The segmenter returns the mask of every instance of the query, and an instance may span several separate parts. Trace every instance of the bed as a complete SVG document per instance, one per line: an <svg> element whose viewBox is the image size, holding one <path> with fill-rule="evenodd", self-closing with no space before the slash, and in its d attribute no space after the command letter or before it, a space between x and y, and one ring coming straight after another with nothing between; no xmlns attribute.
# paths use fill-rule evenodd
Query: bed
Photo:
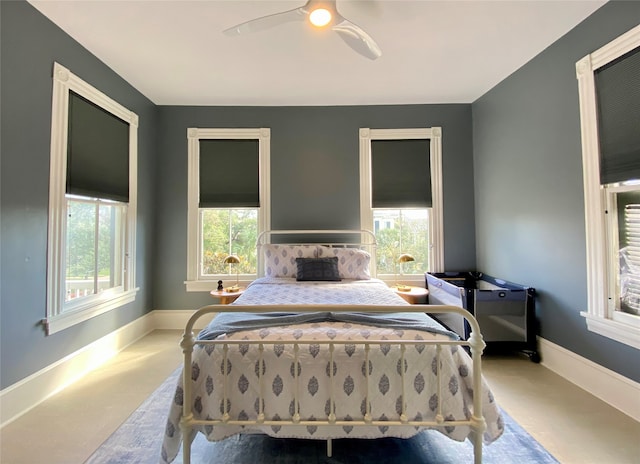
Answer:
<svg viewBox="0 0 640 464"><path fill-rule="evenodd" d="M481 373L481 355L484 345L476 320L460 307L428 306L429 313L454 312L467 318L474 332L468 340L461 340L425 314L425 305L410 305L375 276L375 237L366 231L329 231L322 234L356 235L359 242L269 243L274 236L300 235L304 231L272 231L258 240L258 261L262 276L250 284L232 305L210 305L196 311L187 324L182 341L185 368L170 408L162 451L162 462L173 462L182 444L183 462L190 463L190 444L198 432L214 442L241 433L264 433L273 437L327 440L327 455L332 455L332 439L351 438L410 437L425 429L434 429L457 441L470 439L474 445L474 462L482 463L482 445L496 440L505 430L499 408ZM211 323L194 338L193 328L198 318L216 313Z"/></svg>

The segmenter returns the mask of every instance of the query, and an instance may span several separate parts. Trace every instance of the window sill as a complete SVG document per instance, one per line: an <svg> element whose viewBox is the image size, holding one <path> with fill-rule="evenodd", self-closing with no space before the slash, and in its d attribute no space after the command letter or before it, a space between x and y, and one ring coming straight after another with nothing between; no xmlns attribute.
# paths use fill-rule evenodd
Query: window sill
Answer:
<svg viewBox="0 0 640 464"><path fill-rule="evenodd" d="M100 302L94 304L85 309L65 312L58 315L49 317L43 320L47 335L50 335L95 317L134 301L139 288L121 293L115 296Z"/></svg>
<svg viewBox="0 0 640 464"><path fill-rule="evenodd" d="M640 328L623 323L590 314L586 312L581 312L581 315L586 318L588 330L640 350Z"/></svg>

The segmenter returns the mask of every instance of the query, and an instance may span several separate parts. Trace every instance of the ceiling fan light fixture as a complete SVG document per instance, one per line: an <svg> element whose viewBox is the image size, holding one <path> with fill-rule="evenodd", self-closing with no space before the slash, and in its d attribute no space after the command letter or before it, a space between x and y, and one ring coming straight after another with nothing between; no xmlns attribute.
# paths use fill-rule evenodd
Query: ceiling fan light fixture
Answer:
<svg viewBox="0 0 640 464"><path fill-rule="evenodd" d="M313 26L324 30L330 29L334 32L350 47L359 54L373 61L382 55L380 48L368 34L358 26L341 15L336 6L337 0L308 0L304 5L296 8L256 18L236 25L223 31L224 35L235 36L266 30L290 22L308 22Z"/></svg>
<svg viewBox="0 0 640 464"><path fill-rule="evenodd" d="M323 27L327 25L332 20L332 15L330 11L325 8L320 7L312 11L309 15L309 19L312 24L317 27Z"/></svg>

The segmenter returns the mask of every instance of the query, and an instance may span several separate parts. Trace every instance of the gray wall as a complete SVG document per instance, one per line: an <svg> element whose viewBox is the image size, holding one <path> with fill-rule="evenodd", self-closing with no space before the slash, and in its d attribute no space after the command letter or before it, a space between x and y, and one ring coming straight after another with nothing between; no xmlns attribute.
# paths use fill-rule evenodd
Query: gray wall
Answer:
<svg viewBox="0 0 640 464"><path fill-rule="evenodd" d="M550 341L636 381L640 381L640 367L637 350L588 331L580 311L587 311L586 276L586 252L578 91L575 62L638 24L640 16L640 2L612 2L605 5L573 30L473 104L473 129L477 260L478 268L488 274L535 287L538 291L537 308L540 335Z"/></svg>
<svg viewBox="0 0 640 464"><path fill-rule="evenodd" d="M152 103L27 3L20 1L1 1L0 5L1 23L1 93L2 109L1 132L1 225L0 388L4 388L83 347L101 337L138 318L152 309L151 272L154 244L154 203L156 108ZM139 149L137 283L141 289L134 303L47 337L40 322L45 315L48 200L53 61L57 61L140 116Z"/></svg>
<svg viewBox="0 0 640 464"><path fill-rule="evenodd" d="M155 309L185 309L213 303L208 293L186 293L184 283L186 279L187 147L186 131L188 127L271 127L271 224L273 229L360 228L359 193L359 128L403 128L441 126L443 130L443 162L445 249L445 262L447 267L464 269L475 268L475 250L473 196L473 173L471 135L471 105L404 105L400 106L287 107L184 107L166 106L160 108L159 129L158 215L155 287Z"/></svg>

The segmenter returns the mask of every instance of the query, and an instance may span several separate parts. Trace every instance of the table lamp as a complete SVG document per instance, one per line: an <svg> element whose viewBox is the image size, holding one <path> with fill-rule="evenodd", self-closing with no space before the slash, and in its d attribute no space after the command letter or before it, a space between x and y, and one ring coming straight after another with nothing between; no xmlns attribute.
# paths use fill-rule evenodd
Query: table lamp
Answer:
<svg viewBox="0 0 640 464"><path fill-rule="evenodd" d="M415 261L414 257L411 255L407 253L402 253L397 259L398 264L399 262L400 268L400 274L402 275L403 271L402 268L402 264L406 262L410 262ZM396 288L400 291L410 291L411 287L404 285L402 285L398 284L397 279L397 271L396 273Z"/></svg>
<svg viewBox="0 0 640 464"><path fill-rule="evenodd" d="M227 291L231 292L238 291L239 289L239 266L240 260L238 256L236 255L228 255L224 260L224 264L229 265L236 265L236 275L237 279L236 281L236 285L231 287L227 288Z"/></svg>

